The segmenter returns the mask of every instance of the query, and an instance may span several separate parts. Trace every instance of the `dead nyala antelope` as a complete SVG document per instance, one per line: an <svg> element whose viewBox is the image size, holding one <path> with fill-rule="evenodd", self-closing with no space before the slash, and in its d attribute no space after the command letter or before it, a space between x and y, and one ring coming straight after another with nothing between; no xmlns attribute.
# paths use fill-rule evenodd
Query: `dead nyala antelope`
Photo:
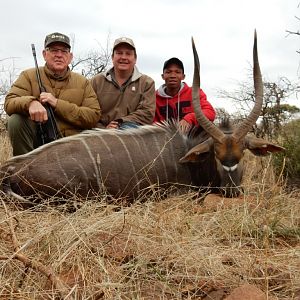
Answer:
<svg viewBox="0 0 300 300"><path fill-rule="evenodd" d="M186 186L192 186L199 189L210 187L217 190L226 196L231 197L239 195L243 171L242 161L246 148L256 155L267 155L271 152L280 151L284 148L264 140L247 135L250 130L260 115L263 99L263 84L259 64L257 50L257 38L255 32L253 52L253 72L255 92L255 105L247 118L233 129L228 120L223 121L220 127L217 127L206 118L201 110L198 95L198 90L200 85L199 60L193 39L192 44L194 59L193 105L199 123L204 130L201 135L185 134L178 130L178 122L159 124L121 131L115 130L92 130L84 132L75 136L64 138L43 146L27 154L11 158L0 168L2 189L13 195L29 196L38 195L44 198L55 196L66 196L74 194L84 197L95 194L106 194L115 198L126 197L133 199L155 187L168 187L173 185Z"/></svg>

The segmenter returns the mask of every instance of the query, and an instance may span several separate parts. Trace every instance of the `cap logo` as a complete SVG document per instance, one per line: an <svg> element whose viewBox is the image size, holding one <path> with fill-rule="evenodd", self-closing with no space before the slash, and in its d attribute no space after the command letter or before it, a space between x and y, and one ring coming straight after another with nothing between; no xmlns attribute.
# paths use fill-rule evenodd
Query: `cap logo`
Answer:
<svg viewBox="0 0 300 300"><path fill-rule="evenodd" d="M65 37L61 35L52 34L51 37L52 39L56 38L65 39Z"/></svg>

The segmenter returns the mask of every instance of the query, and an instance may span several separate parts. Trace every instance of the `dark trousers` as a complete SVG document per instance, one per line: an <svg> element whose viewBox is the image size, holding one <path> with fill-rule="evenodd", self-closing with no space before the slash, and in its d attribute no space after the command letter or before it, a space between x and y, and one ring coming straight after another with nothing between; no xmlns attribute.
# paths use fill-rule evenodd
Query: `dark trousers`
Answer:
<svg viewBox="0 0 300 300"><path fill-rule="evenodd" d="M19 114L12 114L8 119L7 127L9 136L13 150L13 155L15 156L27 153L31 151L37 147L37 142L36 123L31 120L27 117Z"/></svg>

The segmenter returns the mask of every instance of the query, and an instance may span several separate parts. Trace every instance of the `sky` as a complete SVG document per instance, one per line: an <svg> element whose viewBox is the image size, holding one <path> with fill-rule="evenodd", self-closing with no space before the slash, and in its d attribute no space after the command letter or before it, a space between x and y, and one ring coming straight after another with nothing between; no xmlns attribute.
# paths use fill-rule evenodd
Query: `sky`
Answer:
<svg viewBox="0 0 300 300"><path fill-rule="evenodd" d="M252 51L254 30L257 29L259 59L264 79L276 82L282 77L287 77L291 82L299 84L300 72L300 55L296 52L300 47L300 37L295 35L289 35L285 30L299 31L300 22L296 17L300 17L300 0L155 0L104 0L35 0L0 0L0 71L12 67L17 73L24 69L35 66L31 51L31 43L35 44L38 55L39 66L45 64L41 55L45 35L57 31L75 38L73 52L75 57L83 55L92 50L99 50L101 46L105 47L108 42L110 48L115 39L122 36L131 37L135 42L138 57L137 64L140 71L150 76L155 80L156 88L163 83L161 76L164 61L175 56L182 60L185 66L186 82L192 85L193 63L191 37L194 37L201 64L201 86L211 103L216 107L222 107L231 112L233 108L231 101L219 97L219 90L234 91L237 87L237 83L248 79L249 69L252 64ZM287 102L299 106L300 100L294 97Z"/></svg>

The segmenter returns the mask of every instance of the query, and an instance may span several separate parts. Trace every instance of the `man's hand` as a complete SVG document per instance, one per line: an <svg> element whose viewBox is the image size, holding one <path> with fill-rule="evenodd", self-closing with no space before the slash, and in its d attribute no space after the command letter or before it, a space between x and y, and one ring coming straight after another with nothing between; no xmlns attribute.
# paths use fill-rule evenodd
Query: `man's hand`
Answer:
<svg viewBox="0 0 300 300"><path fill-rule="evenodd" d="M58 102L57 98L54 97L51 93L43 92L40 95L40 101L42 104L46 104L47 103L54 108L57 106L57 100Z"/></svg>
<svg viewBox="0 0 300 300"><path fill-rule="evenodd" d="M183 133L189 133L187 132L191 129L192 125L185 120L183 118L181 121L180 119L179 126L179 130Z"/></svg>
<svg viewBox="0 0 300 300"><path fill-rule="evenodd" d="M48 119L47 112L44 106L37 100L33 100L29 105L29 113L31 120L38 122L46 122Z"/></svg>
<svg viewBox="0 0 300 300"><path fill-rule="evenodd" d="M119 127L119 122L117 121L112 121L105 127L108 129L118 129Z"/></svg>

